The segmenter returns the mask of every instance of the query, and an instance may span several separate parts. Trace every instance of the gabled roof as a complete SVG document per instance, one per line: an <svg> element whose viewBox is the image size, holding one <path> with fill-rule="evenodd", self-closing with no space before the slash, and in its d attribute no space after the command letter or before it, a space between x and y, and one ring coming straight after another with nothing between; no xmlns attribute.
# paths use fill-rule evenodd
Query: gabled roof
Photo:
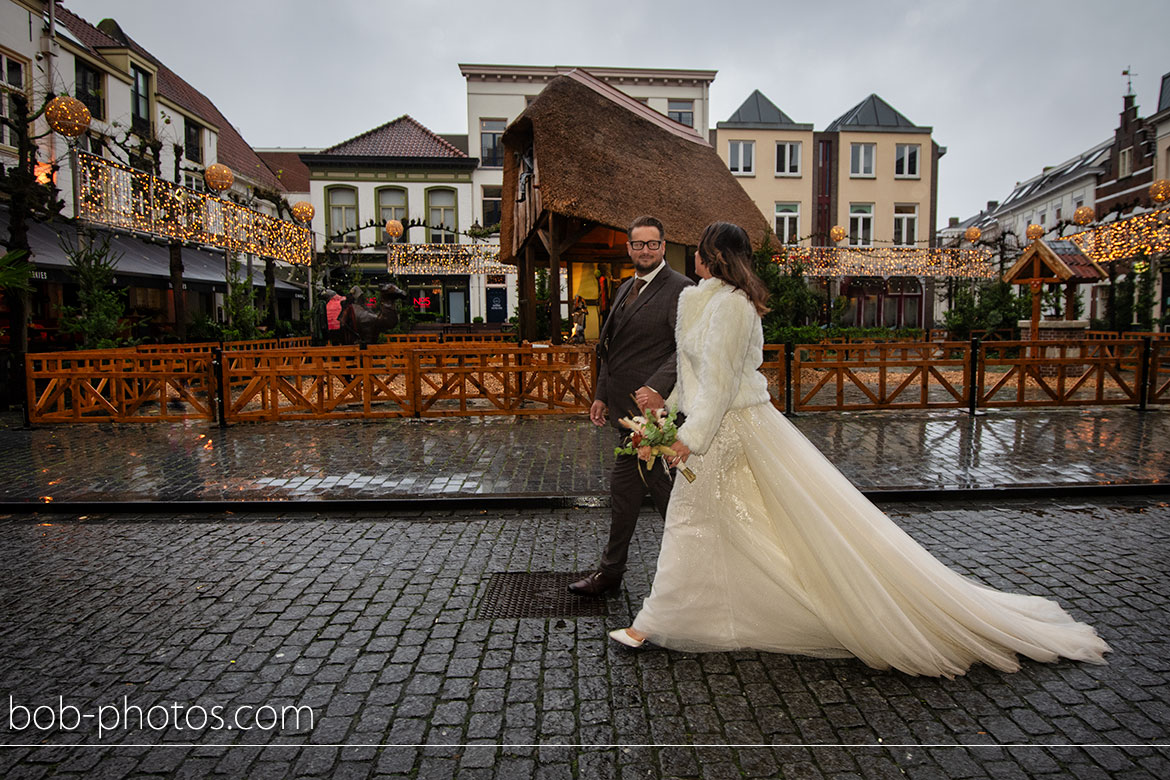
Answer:
<svg viewBox="0 0 1170 780"><path fill-rule="evenodd" d="M531 240L533 226L518 222L515 205L520 177L519 157L530 154L537 186L533 195L542 210L624 232L630 220L641 214L652 213L663 221L668 242L695 246L704 227L717 219L742 225L758 246L768 226L762 214L710 145L691 130L673 121L579 70L553 79L504 133L503 209L501 227L501 260L510 261L526 240Z"/></svg>
<svg viewBox="0 0 1170 780"><path fill-rule="evenodd" d="M1057 165L1047 168L1038 175L1017 185L1001 205L997 212L1009 211L1036 197L1047 197L1053 189L1063 186L1081 177L1090 176L1095 178L1110 152L1115 139L1110 138Z"/></svg>
<svg viewBox="0 0 1170 780"><path fill-rule="evenodd" d="M826 132L836 132L854 130L863 131L923 133L930 133L932 128L916 126L876 94L870 94L867 98L836 119L826 128Z"/></svg>
<svg viewBox="0 0 1170 780"><path fill-rule="evenodd" d="M798 124L782 111L757 89L753 91L745 101L728 120L717 123L717 128L770 129L812 130L812 124Z"/></svg>
<svg viewBox="0 0 1170 780"><path fill-rule="evenodd" d="M1096 262L1084 255L1076 245L1069 241L1051 241L1037 240L1030 243L1019 259L1004 275L1005 282L1024 283L1035 279L1079 283L1096 282L1108 277L1106 273Z"/></svg>
<svg viewBox="0 0 1170 780"><path fill-rule="evenodd" d="M112 19L102 20L101 30L59 4L56 9L57 19L90 53L102 58L102 49L128 49L157 68L157 92L215 130L217 134L217 161L231 168L234 174L279 192L286 191L283 185L211 101L122 31L121 27Z"/></svg>
<svg viewBox="0 0 1170 780"><path fill-rule="evenodd" d="M333 157L362 157L470 159L467 154L408 115L404 115L382 125L322 150L319 155Z"/></svg>

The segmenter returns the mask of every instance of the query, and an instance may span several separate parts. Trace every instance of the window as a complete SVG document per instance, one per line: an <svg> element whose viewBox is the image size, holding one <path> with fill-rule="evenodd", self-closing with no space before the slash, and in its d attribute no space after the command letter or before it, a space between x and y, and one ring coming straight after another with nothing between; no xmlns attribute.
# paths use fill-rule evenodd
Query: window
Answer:
<svg viewBox="0 0 1170 780"><path fill-rule="evenodd" d="M1133 151L1131 146L1121 150L1119 160L1118 178L1124 178L1132 175L1133 171L1132 155Z"/></svg>
<svg viewBox="0 0 1170 780"><path fill-rule="evenodd" d="M733 174L744 175L754 175L754 141L729 141L729 168Z"/></svg>
<svg viewBox="0 0 1170 780"><path fill-rule="evenodd" d="M189 173L184 173L184 185L189 188L201 192L206 192L206 184L202 175L197 175Z"/></svg>
<svg viewBox="0 0 1170 780"><path fill-rule="evenodd" d="M858 177L874 177L874 166L875 144L871 143L852 143L851 148L851 176Z"/></svg>
<svg viewBox="0 0 1170 780"><path fill-rule="evenodd" d="M873 204L851 204L850 209L849 234L849 246L867 247L872 246L873 234Z"/></svg>
<svg viewBox="0 0 1170 780"><path fill-rule="evenodd" d="M502 167L504 159L504 148L501 142L501 138L506 126L506 119L480 119L480 133L481 147L480 164L484 167Z"/></svg>
<svg viewBox="0 0 1170 780"><path fill-rule="evenodd" d="M915 277L891 277L887 280L885 295L882 304L882 324L888 327L919 327L921 320L922 287Z"/></svg>
<svg viewBox="0 0 1170 780"><path fill-rule="evenodd" d="M146 71L136 66L132 66L132 85L131 102L132 126L134 130L149 134L152 126L150 118L150 76Z"/></svg>
<svg viewBox="0 0 1170 780"><path fill-rule="evenodd" d="M801 142L776 142L776 176L800 176Z"/></svg>
<svg viewBox="0 0 1170 780"><path fill-rule="evenodd" d="M1046 212L1041 210L1038 214L1038 223L1042 226L1046 226Z"/></svg>
<svg viewBox="0 0 1170 780"><path fill-rule="evenodd" d="M0 106L0 115L10 119L15 117L15 107L12 96L16 94L25 94L26 87L25 82L26 64L22 61L14 59L0 52ZM17 146L18 139L17 130L0 123L0 145Z"/></svg>
<svg viewBox="0 0 1170 780"><path fill-rule="evenodd" d="M99 120L104 119L103 82L103 73L78 58L75 61L75 95L89 110L93 118Z"/></svg>
<svg viewBox="0 0 1170 780"><path fill-rule="evenodd" d="M185 118L185 136L184 155L186 159L196 163L202 163L203 159L203 129L199 124L188 118Z"/></svg>
<svg viewBox="0 0 1170 780"><path fill-rule="evenodd" d="M496 226L497 232L502 214L502 188L498 186L485 186L482 190L482 210L483 218L482 227L489 228Z"/></svg>
<svg viewBox="0 0 1170 780"><path fill-rule="evenodd" d="M782 244L796 244L800 239L800 228L799 224L800 210L800 203L775 203L775 232L777 237Z"/></svg>
<svg viewBox="0 0 1170 780"><path fill-rule="evenodd" d="M668 100L668 117L673 120L689 127L694 127L693 109L694 100Z"/></svg>
<svg viewBox="0 0 1170 780"><path fill-rule="evenodd" d="M456 213L456 195L454 190L448 189L432 189L427 191L428 217L429 221L428 230L428 239L430 243L456 243L457 218Z"/></svg>
<svg viewBox="0 0 1170 780"><path fill-rule="evenodd" d="M896 144L895 177L900 178L919 178L920 144Z"/></svg>
<svg viewBox="0 0 1170 780"><path fill-rule="evenodd" d="M407 232L404 228L403 234L396 238L391 238L385 231L385 224L391 220L397 220L405 225L407 221L407 194L405 190L400 188L380 188L377 193L379 221L378 228L378 243L408 243L408 237Z"/></svg>
<svg viewBox="0 0 1170 780"><path fill-rule="evenodd" d="M357 197L355 189L347 187L333 187L326 191L327 212L328 220L326 227L328 242L336 244L354 244L358 242L357 229Z"/></svg>
<svg viewBox="0 0 1170 780"><path fill-rule="evenodd" d="M894 245L911 246L916 243L916 228L918 209L918 204L895 204L893 239Z"/></svg>

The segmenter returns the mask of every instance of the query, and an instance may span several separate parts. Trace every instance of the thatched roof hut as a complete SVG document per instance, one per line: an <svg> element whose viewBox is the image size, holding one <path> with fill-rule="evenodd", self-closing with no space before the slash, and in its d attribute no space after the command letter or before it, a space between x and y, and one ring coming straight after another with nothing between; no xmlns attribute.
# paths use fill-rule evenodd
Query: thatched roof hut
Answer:
<svg viewBox="0 0 1170 780"><path fill-rule="evenodd" d="M663 221L670 250L667 258L681 270L693 271L691 256L705 225L720 220L742 224L756 245L762 242L768 223L709 143L690 128L677 123L579 69L554 79L505 131L500 260L519 266L522 331L532 320L534 298L530 280L537 265L559 270L563 263L628 263L624 245L626 225L636 216L651 213ZM559 299L553 298L553 338L559 333ZM550 293L560 296L555 284Z"/></svg>

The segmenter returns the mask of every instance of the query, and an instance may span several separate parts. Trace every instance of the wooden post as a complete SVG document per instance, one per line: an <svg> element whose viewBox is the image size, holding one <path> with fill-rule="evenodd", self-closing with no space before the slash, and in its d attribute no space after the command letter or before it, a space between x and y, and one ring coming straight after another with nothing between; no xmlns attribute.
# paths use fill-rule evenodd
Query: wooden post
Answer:
<svg viewBox="0 0 1170 780"><path fill-rule="evenodd" d="M1039 340L1039 324L1041 317L1041 311L1043 282L1035 278L1029 283L1032 296L1032 306L1030 336L1030 340L1034 342ZM1041 353L1040 348L1033 344L1032 351L1032 357L1039 358Z"/></svg>
<svg viewBox="0 0 1170 780"><path fill-rule="evenodd" d="M519 276L520 316L520 339L531 342L535 339L535 282L534 278L535 268L535 247L531 239L526 246L521 261L521 267Z"/></svg>
<svg viewBox="0 0 1170 780"><path fill-rule="evenodd" d="M560 281L562 241L565 232L563 222L550 210L549 215L549 309L549 316L550 344L557 345L562 344L561 333L561 316Z"/></svg>

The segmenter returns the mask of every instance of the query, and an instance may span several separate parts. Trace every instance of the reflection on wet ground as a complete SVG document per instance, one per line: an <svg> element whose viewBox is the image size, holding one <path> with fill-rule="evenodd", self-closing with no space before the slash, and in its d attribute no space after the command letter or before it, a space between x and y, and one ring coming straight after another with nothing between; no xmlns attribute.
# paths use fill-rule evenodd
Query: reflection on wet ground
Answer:
<svg viewBox="0 0 1170 780"><path fill-rule="evenodd" d="M608 468L617 433L592 426L585 417L408 419L371 422L312 422L245 424L222 430L205 424L68 425L22 430L16 417L6 414L0 421L0 501L81 500L319 500L488 494L595 495L606 493ZM1144 413L1123 406L1080 410L996 411L972 418L961 412L811 413L791 420L851 479L862 488L951 488L1165 481L1170 474L1170 414L1162 410Z"/></svg>

